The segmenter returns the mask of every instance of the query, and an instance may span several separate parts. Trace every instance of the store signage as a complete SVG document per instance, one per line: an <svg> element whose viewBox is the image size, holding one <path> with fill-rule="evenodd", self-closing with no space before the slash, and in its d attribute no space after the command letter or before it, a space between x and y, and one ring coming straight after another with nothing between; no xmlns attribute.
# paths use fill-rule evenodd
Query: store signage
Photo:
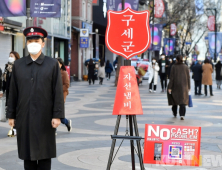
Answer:
<svg viewBox="0 0 222 170"><path fill-rule="evenodd" d="M164 13L165 9L165 6L163 0L156 0L154 1L155 7L154 12L155 18L161 18Z"/></svg>
<svg viewBox="0 0 222 170"><path fill-rule="evenodd" d="M199 166L200 158L200 147L201 131L201 127L182 126L170 125L165 125L145 124L144 157L144 163L153 164L175 165L184 166Z"/></svg>
<svg viewBox="0 0 222 170"><path fill-rule="evenodd" d="M4 27L1 23L0 26L0 31L4 31Z"/></svg>
<svg viewBox="0 0 222 170"><path fill-rule="evenodd" d="M208 26L209 31L215 31L215 16L209 16L207 24Z"/></svg>
<svg viewBox="0 0 222 170"><path fill-rule="evenodd" d="M89 38L87 37L80 37L80 48L88 48L89 46Z"/></svg>
<svg viewBox="0 0 222 170"><path fill-rule="evenodd" d="M22 16L26 16L26 0L1 0L0 7L0 16L3 17L11 17Z"/></svg>
<svg viewBox="0 0 222 170"><path fill-rule="evenodd" d="M109 50L114 53L122 56L127 59L142 53L146 51L150 45L151 39L149 23L149 15L150 15L149 11L142 11L138 12L133 10L129 8L126 9L120 12L108 10L108 23L106 31L106 36L105 38L106 44Z"/></svg>
<svg viewBox="0 0 222 170"><path fill-rule="evenodd" d="M109 10L118 11L122 11L122 0L107 0L107 9ZM125 9L130 8L136 11L138 11L139 3L138 4L139 0L126 0L125 5Z"/></svg>
<svg viewBox="0 0 222 170"><path fill-rule="evenodd" d="M82 28L88 29L90 34L92 33L92 24L86 23L87 22L82 22Z"/></svg>
<svg viewBox="0 0 222 170"><path fill-rule="evenodd" d="M80 29L80 37L89 37L89 30L87 29Z"/></svg>
<svg viewBox="0 0 222 170"><path fill-rule="evenodd" d="M61 16L61 0L30 0L30 13L31 17L51 17L60 18Z"/></svg>
<svg viewBox="0 0 222 170"><path fill-rule="evenodd" d="M116 94L113 111L113 115L142 115L143 113L140 96L134 67L132 66L121 66L119 76L117 89Z"/></svg>
<svg viewBox="0 0 222 170"><path fill-rule="evenodd" d="M175 23L172 23L170 26L170 34L171 36L175 36L177 31L177 27Z"/></svg>

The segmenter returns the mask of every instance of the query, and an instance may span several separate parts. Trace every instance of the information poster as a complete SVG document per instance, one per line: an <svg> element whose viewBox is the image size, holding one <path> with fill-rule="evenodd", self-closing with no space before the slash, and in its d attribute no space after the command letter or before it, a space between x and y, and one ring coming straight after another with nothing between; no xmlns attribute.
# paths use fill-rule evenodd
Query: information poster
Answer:
<svg viewBox="0 0 222 170"><path fill-rule="evenodd" d="M51 17L60 18L61 16L61 0L31 0L30 7L30 12L31 17Z"/></svg>
<svg viewBox="0 0 222 170"><path fill-rule="evenodd" d="M144 163L153 164L171 165L188 166L199 166L200 148L201 131L201 127L182 126L168 125L163 125L145 124L144 155Z"/></svg>
<svg viewBox="0 0 222 170"><path fill-rule="evenodd" d="M80 48L88 48L89 46L89 38L87 37L80 37Z"/></svg>

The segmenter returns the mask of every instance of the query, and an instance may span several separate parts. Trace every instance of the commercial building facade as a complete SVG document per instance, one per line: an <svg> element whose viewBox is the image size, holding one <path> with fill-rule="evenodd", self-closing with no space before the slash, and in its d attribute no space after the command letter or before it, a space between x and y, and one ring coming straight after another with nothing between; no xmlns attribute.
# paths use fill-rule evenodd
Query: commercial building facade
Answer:
<svg viewBox="0 0 222 170"><path fill-rule="evenodd" d="M72 0L63 0L61 6L61 18L32 18L33 26L43 27L48 32L48 36L45 40L45 46L42 52L46 55L54 58L59 57L63 59L66 65L70 65L71 59L71 46L70 42L71 38L71 10ZM9 17L0 19L0 23L3 27L0 31L0 49L1 53L0 60L0 68L4 69L5 62L7 63L10 51L15 51L19 53L21 57L25 56L25 38L22 33L26 26L26 17Z"/></svg>

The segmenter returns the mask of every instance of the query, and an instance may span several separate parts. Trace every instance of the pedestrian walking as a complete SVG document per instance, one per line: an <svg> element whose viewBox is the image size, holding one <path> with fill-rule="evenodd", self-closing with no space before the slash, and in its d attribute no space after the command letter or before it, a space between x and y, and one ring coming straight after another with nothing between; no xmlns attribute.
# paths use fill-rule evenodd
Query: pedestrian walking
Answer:
<svg viewBox="0 0 222 170"><path fill-rule="evenodd" d="M203 70L202 72L202 67L201 63L203 62L199 61L194 65L193 65L192 69L191 67L193 74L193 76L192 76L194 80L195 86L195 95L203 95L201 94L202 86L202 82L201 84L202 80L202 74Z"/></svg>
<svg viewBox="0 0 222 170"><path fill-rule="evenodd" d="M90 86L92 81L94 85L95 79L95 75L94 77L95 71L95 65L92 59L90 59L88 66L87 64L88 70L88 78L89 84Z"/></svg>
<svg viewBox="0 0 222 170"><path fill-rule="evenodd" d="M217 88L220 89L221 89L222 79L222 66L221 61L218 61L216 65L215 66L216 74L216 78Z"/></svg>
<svg viewBox="0 0 222 170"><path fill-rule="evenodd" d="M8 104L7 117L9 120L9 126L14 126L16 120L18 155L20 159L24 160L24 170L51 170L51 158L56 158L56 149L55 130L61 123L60 119L64 117L64 102L62 80L59 66L57 60L46 56L41 52L45 45L44 40L48 34L44 29L37 27L30 27L25 29L23 33L26 38L27 47L29 54L28 56L15 61L12 71Z"/></svg>
<svg viewBox="0 0 222 170"><path fill-rule="evenodd" d="M8 64L7 62L6 67L3 75L5 83L6 100L5 104L6 108L6 113L7 111L8 103L10 88L10 84L12 72L13 66L15 61L19 59L20 59L20 55L16 52L15 51L11 51L9 54ZM13 130L14 134L10 137L13 137L17 135L16 127L14 125Z"/></svg>
<svg viewBox="0 0 222 170"><path fill-rule="evenodd" d="M172 105L172 109L174 117L178 116L177 115L178 106L180 106L179 111L179 113L182 121L183 120L186 113L186 105L188 105L189 101L190 81L190 76L188 67L183 63L183 58L180 54L176 59L176 63L172 66L170 77L170 81L168 85L168 91L167 95L168 97L168 101L169 105Z"/></svg>
<svg viewBox="0 0 222 170"><path fill-rule="evenodd" d="M207 87L209 84L210 94L212 96L213 96L212 83L212 76L213 70L212 63L211 65L209 59L205 59L204 64L202 67L203 72L202 75L202 84L204 85L205 95L206 97L207 95Z"/></svg>
<svg viewBox="0 0 222 170"><path fill-rule="evenodd" d="M111 74L113 70L113 69L112 65L111 65L109 60L107 60L106 64L105 69L107 80L110 80Z"/></svg>
<svg viewBox="0 0 222 170"><path fill-rule="evenodd" d="M159 61L159 69L160 67L159 73L161 82L162 92L166 91L167 85L167 69L169 65L168 61L165 59L165 55L163 54L162 53L161 58Z"/></svg>
<svg viewBox="0 0 222 170"><path fill-rule="evenodd" d="M57 58L60 69L62 79L63 89L64 103L66 102L66 98L69 93L68 89L70 85L70 82L68 74L66 70L65 64L64 63L62 59L61 58ZM72 123L71 119L62 118L61 121L62 124L66 125L68 131L70 132L72 129Z"/></svg>
<svg viewBox="0 0 222 170"><path fill-rule="evenodd" d="M103 80L105 77L105 71L104 60L102 60L101 59L100 64L98 71L98 76L100 81L99 84L102 85L103 81Z"/></svg>
<svg viewBox="0 0 222 170"><path fill-rule="evenodd" d="M149 91L151 94L152 90L153 88L153 92L156 93L157 86L158 80L158 76L159 66L157 62L156 63L156 58L153 58L151 63L149 63L148 69L149 77L148 81L149 85Z"/></svg>

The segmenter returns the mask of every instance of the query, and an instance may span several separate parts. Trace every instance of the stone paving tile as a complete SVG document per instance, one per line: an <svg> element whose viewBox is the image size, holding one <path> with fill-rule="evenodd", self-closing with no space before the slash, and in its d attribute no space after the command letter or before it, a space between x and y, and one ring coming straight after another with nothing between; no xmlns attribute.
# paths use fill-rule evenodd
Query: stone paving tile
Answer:
<svg viewBox="0 0 222 170"><path fill-rule="evenodd" d="M107 164L111 143L111 135L113 134L116 118L116 116L112 116L112 109L115 97L115 92L116 88L113 84L114 78L110 81L104 80L104 85L100 86L97 80L95 85L89 86L87 82L76 82L72 83L66 104L66 117L72 120L73 124L73 131L69 133L63 124L58 128L57 143L57 158L53 159L52 170L105 170ZM144 125L147 123L184 125L188 125L192 126L196 125L202 127L201 150L201 155L203 155L203 166L199 167L158 166L156 165L145 165L146 169L153 170L157 170L161 169L166 170L204 170L208 169L217 170L222 170L222 163L207 165L207 155L211 156L211 159L216 159L216 156L222 156L222 117L221 113L222 107L221 94L222 96L222 90L216 89L214 84L214 97L197 96L193 96L194 108L187 108L187 114L183 122L178 119L172 118L172 113L171 109L167 104L166 93L160 93L160 85L158 85L157 93L148 93L148 88L147 81L144 81L142 86L139 87L144 113L145 114L137 117L140 135L144 137ZM16 138L8 138L7 135L9 129L8 124L0 121L0 170L23 170L23 161L18 159L16 142ZM113 164L111 169L116 170L127 170L131 169L131 162L129 141L125 141L122 146ZM120 126L119 134L124 135L126 127L125 118L123 115ZM140 169L138 160L136 157L136 169ZM117 140L116 146L118 147L121 141ZM193 87L192 92L193 95Z"/></svg>

